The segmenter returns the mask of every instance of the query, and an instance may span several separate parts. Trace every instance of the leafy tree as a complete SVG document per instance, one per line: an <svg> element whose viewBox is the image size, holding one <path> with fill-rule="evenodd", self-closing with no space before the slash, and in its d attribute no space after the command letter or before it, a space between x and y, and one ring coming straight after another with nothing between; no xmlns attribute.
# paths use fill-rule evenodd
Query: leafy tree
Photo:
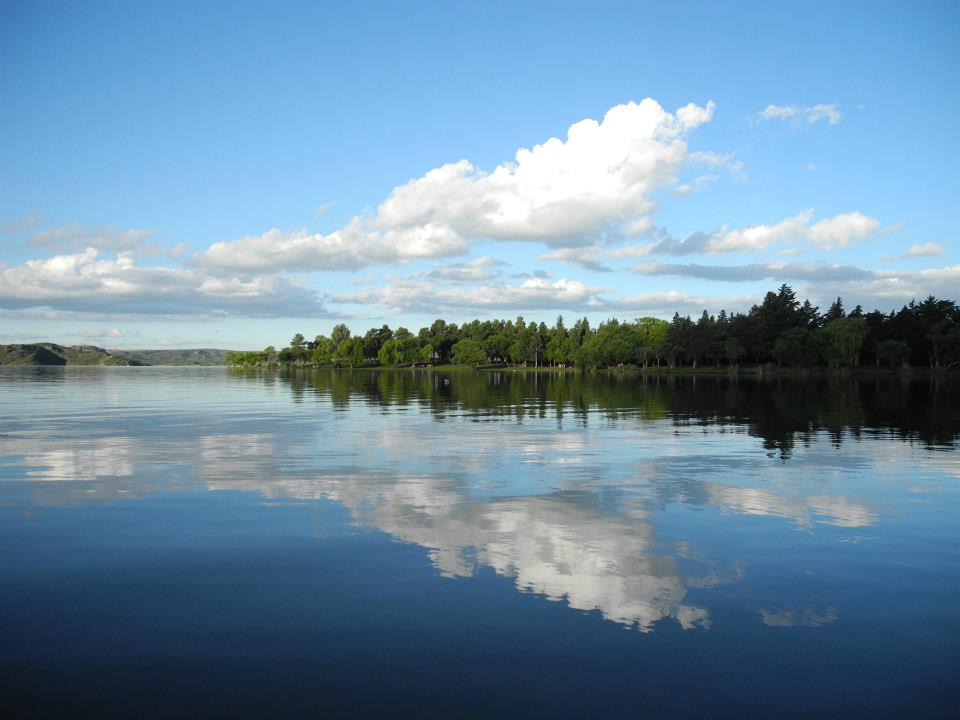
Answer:
<svg viewBox="0 0 960 720"><path fill-rule="evenodd" d="M340 323L335 326L331 332L331 336L330 336L335 351L341 343L351 338L351 332L346 324Z"/></svg>
<svg viewBox="0 0 960 720"><path fill-rule="evenodd" d="M313 343L314 347L312 351L312 361L316 364L323 365L332 363L334 351L334 344L332 340L321 335L317 335Z"/></svg>
<svg viewBox="0 0 960 720"><path fill-rule="evenodd" d="M479 365L487 362L487 356L485 351L481 342L473 339L462 339L452 346L452 358L454 363L466 365Z"/></svg>
<svg viewBox="0 0 960 720"><path fill-rule="evenodd" d="M773 357L781 364L792 367L815 366L820 358L820 349L817 335L812 331L805 328L791 328L782 333L774 345L772 352Z"/></svg>
<svg viewBox="0 0 960 720"><path fill-rule="evenodd" d="M368 330L364 337L364 356L368 358L376 358L383 344L393 338L393 331L385 324L380 328Z"/></svg>
<svg viewBox="0 0 960 720"><path fill-rule="evenodd" d="M860 350L867 333L867 323L863 317L842 317L830 321L823 326L822 332L825 340L823 345L824 355L830 367L846 367L858 365Z"/></svg>
<svg viewBox="0 0 960 720"><path fill-rule="evenodd" d="M432 344L428 343L421 347L419 354L419 360L422 362L429 363L433 361L435 357L435 353Z"/></svg>
<svg viewBox="0 0 960 720"><path fill-rule="evenodd" d="M363 346L363 338L359 337L353 337L342 341L338 344L334 353L334 363L339 366L347 366L352 367L360 365L364 363Z"/></svg>
<svg viewBox="0 0 960 720"><path fill-rule="evenodd" d="M381 365L388 366L397 365L401 363L403 359L403 342L396 339L390 339L382 344L378 352L378 359Z"/></svg>

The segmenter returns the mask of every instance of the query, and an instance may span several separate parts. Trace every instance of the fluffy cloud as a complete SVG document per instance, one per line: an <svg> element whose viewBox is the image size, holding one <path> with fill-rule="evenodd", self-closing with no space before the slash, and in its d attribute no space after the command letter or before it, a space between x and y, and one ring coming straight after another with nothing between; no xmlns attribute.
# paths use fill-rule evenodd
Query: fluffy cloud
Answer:
<svg viewBox="0 0 960 720"><path fill-rule="evenodd" d="M677 239L662 231L654 233L654 242L650 244L631 244L606 253L611 257L639 257L656 254L668 255L705 254L725 252L759 252L780 244L805 242L824 250L834 250L848 246L852 242L864 240L874 234L880 227L879 221L858 211L839 215L813 222L814 210L808 209L772 225L762 224L735 228L723 227L711 234L696 232L683 239Z"/></svg>
<svg viewBox="0 0 960 720"><path fill-rule="evenodd" d="M943 251L943 247L941 245L934 243L926 243L922 244L914 244L903 254L903 258L934 256L940 255Z"/></svg>
<svg viewBox="0 0 960 720"><path fill-rule="evenodd" d="M786 105L782 106L771 104L752 118L753 124L769 120L790 121L793 127L803 124L807 126L811 126L820 122L825 122L831 125L836 125L842 120L842 114L836 105L821 103L810 106L803 107L792 105Z"/></svg>
<svg viewBox="0 0 960 720"><path fill-rule="evenodd" d="M469 244L446 228L428 225L396 231L388 230L382 232L371 229L367 221L355 218L345 227L326 235L310 233L305 230L289 233L274 229L260 235L247 237L237 241L216 243L210 246L207 251L194 257L193 261L197 265L242 272L267 272L279 270L356 270L370 265L391 264L418 259L453 257L467 253Z"/></svg>
<svg viewBox="0 0 960 720"><path fill-rule="evenodd" d="M866 239L880 227L879 221L860 212L852 212L821 220L815 223L808 229L806 236L809 241L825 250L833 250L845 247L853 241Z"/></svg>
<svg viewBox="0 0 960 720"><path fill-rule="evenodd" d="M355 293L333 294L331 300L337 303L378 305L395 311L434 314L446 312L461 313L466 311L481 312L492 310L503 311L551 310L572 309L576 310L595 309L602 305L596 296L601 290L578 281L563 279L551 280L540 277L531 277L518 284L497 283L465 288L428 288L414 278L398 281L382 288L375 288Z"/></svg>
<svg viewBox="0 0 960 720"><path fill-rule="evenodd" d="M418 258L447 257L464 253L472 242L483 240L530 240L556 247L585 245L607 234L630 235L649 229L655 204L651 196L659 189L675 184L678 171L689 156L685 135L712 118L714 103L701 107L689 104L671 113L649 98L612 107L600 122L588 118L570 126L565 140L553 138L531 148L520 148L513 159L487 173L465 160L443 165L394 189L372 217L355 218L345 227L329 234L285 233L278 230L232 242L215 243L195 261L232 270L265 271L284 269L350 270L373 264L390 264Z"/></svg>
<svg viewBox="0 0 960 720"><path fill-rule="evenodd" d="M138 265L130 252L121 252L113 259L100 259L97 249L87 248L84 252L28 261L18 266L0 265L0 307L11 309L45 307L57 310L105 312L119 314L165 314L182 315L233 314L255 316L321 316L326 314L316 295L289 279L274 275L242 276L217 276L189 269Z"/></svg>

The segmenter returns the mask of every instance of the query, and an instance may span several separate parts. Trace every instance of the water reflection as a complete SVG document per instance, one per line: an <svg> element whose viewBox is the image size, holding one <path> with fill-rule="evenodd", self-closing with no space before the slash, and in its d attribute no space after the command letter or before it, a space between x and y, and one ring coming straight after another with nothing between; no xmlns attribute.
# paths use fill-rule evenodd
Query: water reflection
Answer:
<svg viewBox="0 0 960 720"><path fill-rule="evenodd" d="M232 378L270 383L285 382L295 400L303 401L312 396L328 397L335 407L346 408L355 400L389 409L416 405L442 417L451 412L464 411L486 416L555 418L559 427L569 418L585 426L592 410L609 419L659 420L670 417L677 424L746 427L750 435L764 439L764 447L788 456L797 445L808 445L813 435L825 431L838 446L848 437L859 438L863 433L892 432L904 440L930 446L953 446L960 432L960 382L922 375L915 378L879 374L865 379L851 376L812 377L768 376L593 374L570 372L525 373L520 371L462 372L422 371L267 371L230 369Z"/></svg>
<svg viewBox="0 0 960 720"><path fill-rule="evenodd" d="M174 489L256 492L269 499L328 500L347 509L355 523L423 548L430 563L445 577L470 577L484 567L513 580L517 589L647 632L667 618L686 630L711 628L711 591L750 578L749 547L730 528L768 518L769 543L790 546L826 527L852 546L862 538L851 531L885 522L875 482L905 493L939 491L957 464L943 451L957 440L958 388L948 383L903 383L895 378L820 380L795 385L785 380L595 375L456 374L447 386L437 372L208 373L190 403L144 402L136 374L110 387L117 414L79 425L71 420L53 421L41 406L35 419L4 417L2 478L30 480L36 504L136 498ZM835 605L795 606L787 587L782 597L755 603L751 612L765 627L825 627L838 621ZM86 375L71 391L75 412L96 414L107 375ZM785 553L777 559L787 573L804 573ZM146 413L150 424L131 425L136 413ZM922 485L912 475L916 467L925 468ZM167 377L169 383L185 382L182 375ZM205 419L183 423L183 414ZM29 392L8 382L6 390ZM71 386L69 373L58 382Z"/></svg>

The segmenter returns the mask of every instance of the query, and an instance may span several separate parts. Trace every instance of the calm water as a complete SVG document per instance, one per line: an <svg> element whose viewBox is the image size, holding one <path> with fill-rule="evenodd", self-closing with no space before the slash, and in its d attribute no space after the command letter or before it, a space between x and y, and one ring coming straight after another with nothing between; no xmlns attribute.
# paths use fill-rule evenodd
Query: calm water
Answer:
<svg viewBox="0 0 960 720"><path fill-rule="evenodd" d="M722 378L387 372L247 373L214 368L5 368L0 372L0 697L7 710L29 716L310 716L775 717L946 717L960 703L960 453L959 383L885 379L789 382Z"/></svg>

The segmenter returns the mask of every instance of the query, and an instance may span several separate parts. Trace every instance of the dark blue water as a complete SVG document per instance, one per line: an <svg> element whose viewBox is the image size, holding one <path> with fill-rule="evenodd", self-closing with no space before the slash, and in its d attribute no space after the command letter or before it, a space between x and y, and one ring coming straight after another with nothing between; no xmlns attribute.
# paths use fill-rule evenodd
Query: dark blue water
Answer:
<svg viewBox="0 0 960 720"><path fill-rule="evenodd" d="M960 387L926 378L788 379L390 372L237 373L218 368L0 368L0 696L7 714L20 717L259 717L280 715L414 717L949 717L960 699L960 522Z"/></svg>

